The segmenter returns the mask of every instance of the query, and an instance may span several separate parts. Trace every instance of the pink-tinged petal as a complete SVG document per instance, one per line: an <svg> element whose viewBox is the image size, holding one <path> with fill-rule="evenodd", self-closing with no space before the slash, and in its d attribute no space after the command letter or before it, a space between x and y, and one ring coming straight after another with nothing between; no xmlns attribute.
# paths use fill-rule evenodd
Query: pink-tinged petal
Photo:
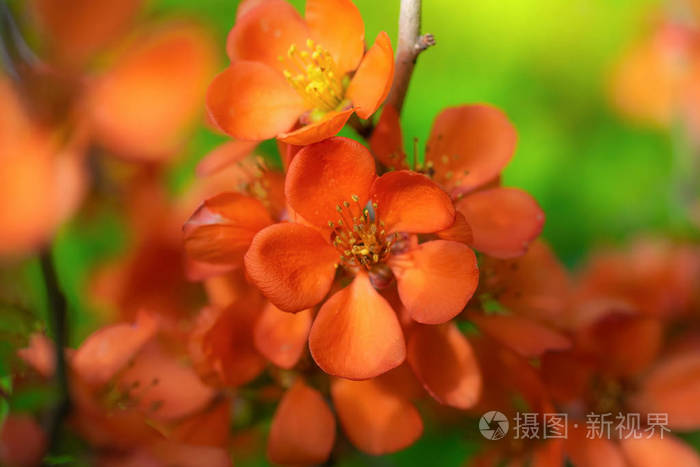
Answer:
<svg viewBox="0 0 700 467"><path fill-rule="evenodd" d="M363 209L369 198L370 188L375 178L375 166L373 158L367 149L356 141L342 137L334 137L303 148L297 153L290 164L286 180L285 193L290 207L307 221L319 227L327 228L329 221L336 221L339 216L337 207L348 201L352 208ZM357 196L357 201L353 201L352 195Z"/></svg>
<svg viewBox="0 0 700 467"><path fill-rule="evenodd" d="M473 233L473 241L472 246L477 250L490 256L505 259L521 256L526 252L529 245L542 231L545 218L544 213L534 198L524 191L514 188L507 188L499 187L472 193L459 200L456 204L457 210L463 214Z"/></svg>
<svg viewBox="0 0 700 467"><path fill-rule="evenodd" d="M506 116L498 109L485 105L464 105L443 110L435 119L426 148L426 163L431 163L434 171L434 180L444 186L454 195L470 191L487 183L498 176L508 163L513 155L517 137L515 129Z"/></svg>
<svg viewBox="0 0 700 467"><path fill-rule="evenodd" d="M55 365L55 356L53 343L46 335L35 333L30 336L28 347L17 350L17 355L32 367L44 378L49 378L54 375Z"/></svg>
<svg viewBox="0 0 700 467"><path fill-rule="evenodd" d="M402 331L395 313L389 304L372 286L367 275L363 273L356 276L351 284L338 292L325 302L314 321L309 338L309 347L314 360L326 373L350 379L365 379L377 376L401 364L405 358L405 344Z"/></svg>
<svg viewBox="0 0 700 467"><path fill-rule="evenodd" d="M120 376L117 385L123 391L127 392L138 408L149 417L160 420L174 420L194 413L205 407L215 397L215 391L201 381L193 369L182 362L174 355L170 355L155 342L145 347L134 360L132 365L127 368Z"/></svg>
<svg viewBox="0 0 700 467"><path fill-rule="evenodd" d="M279 71L285 69L286 62L280 61L278 57L286 57L291 45L295 44L297 48L304 47L309 34L306 24L292 5L283 0L267 0L249 8L244 6L247 11L239 16L227 39L226 50L232 62L243 60L248 61L262 62Z"/></svg>
<svg viewBox="0 0 700 467"><path fill-rule="evenodd" d="M481 331L493 338L503 345L510 348L519 354L527 358L538 358L548 351L556 351L568 349L572 344L569 338L553 329L528 318L516 315L483 315L474 313L470 315L469 319L474 322Z"/></svg>
<svg viewBox="0 0 700 467"><path fill-rule="evenodd" d="M378 122L372 133L370 140L370 147L373 155L386 167L390 169L407 169L406 156L404 149L402 132L398 113L392 105L386 103Z"/></svg>
<svg viewBox="0 0 700 467"><path fill-rule="evenodd" d="M292 465L313 465L322 464L329 456L335 439L336 425L333 414L320 393L303 383L301 379L297 379L293 386L286 392L279 405L273 418L267 448L267 456L270 461L277 464Z"/></svg>
<svg viewBox="0 0 700 467"><path fill-rule="evenodd" d="M448 321L461 312L474 293L478 284L479 273L475 255L471 249L462 243L442 240L436 240L421 244L404 254L391 257L389 263L396 278L401 301L415 321L427 324L436 324Z"/></svg>
<svg viewBox="0 0 700 467"><path fill-rule="evenodd" d="M129 362L156 333L158 329L158 322L150 315L146 313L140 313L133 325L124 323L108 326L97 331L89 336L76 351L72 359L72 365L74 369L83 380L91 384L98 385L106 383Z"/></svg>
<svg viewBox="0 0 700 467"><path fill-rule="evenodd" d="M378 455L396 452L413 444L422 435L423 425L420 415L413 405L399 394L389 391L376 379L364 381L356 381L337 379L331 383L331 395L343 430L354 445L363 452L374 455Z"/></svg>
<svg viewBox="0 0 700 467"><path fill-rule="evenodd" d="M290 223L283 223L270 226L260 231L255 237L245 257L246 270L252 281L273 304L284 311L296 312L316 305L328 294L333 281L339 256L338 251L327 242L317 230L300 224Z"/></svg>
<svg viewBox="0 0 700 467"><path fill-rule="evenodd" d="M635 407L643 413L663 413L668 414L668 427L677 430L687 431L700 429L700 406L698 399L700 392L700 355L696 352L692 351L674 355L663 360L643 378L640 389L635 398Z"/></svg>
<svg viewBox="0 0 700 467"><path fill-rule="evenodd" d="M386 32L381 31L377 37L374 44L366 53L347 89L346 95L351 101L358 116L365 119L370 117L387 97L393 80L394 70L394 58L390 40Z"/></svg>
<svg viewBox="0 0 700 467"><path fill-rule="evenodd" d="M307 0L306 5L305 18L310 30L313 39L329 51L336 64L338 75L343 76L348 72L356 69L364 53L364 24L360 12L351 0Z"/></svg>
<svg viewBox="0 0 700 467"><path fill-rule="evenodd" d="M432 233L448 228L454 223L455 215L455 209L449 196L437 185L424 175L406 170L401 170L387 173L376 179L371 190L372 202L377 204L376 211L377 218L383 222L387 233L401 232L416 233Z"/></svg>
<svg viewBox="0 0 700 467"><path fill-rule="evenodd" d="M288 369L295 366L305 349L313 318L312 310L308 309L295 313L284 312L270 303L268 303L255 326L254 342L257 350L274 364L282 368Z"/></svg>
<svg viewBox="0 0 700 467"><path fill-rule="evenodd" d="M282 133L278 135L278 140L289 144L303 146L318 142L334 136L341 130L353 112L352 108L344 110L328 112L318 121L303 126L289 133Z"/></svg>
<svg viewBox="0 0 700 467"><path fill-rule="evenodd" d="M251 141L245 141L234 140L225 143L219 146L205 156L198 164L196 169L197 175L201 177L211 175L224 169L250 155L257 145L257 142Z"/></svg>
<svg viewBox="0 0 700 467"><path fill-rule="evenodd" d="M700 467L700 457L695 450L677 438L667 433L663 434L663 439L659 434L647 439L647 434L643 433L641 439L624 439L620 441L621 446L628 465L632 467L655 467L671 465L675 467Z"/></svg>
<svg viewBox="0 0 700 467"><path fill-rule="evenodd" d="M448 323L436 326L418 325L411 329L407 350L407 359L419 379L425 388L437 401L450 406L462 409L467 409L476 403L480 396L482 384L479 367L469 342L453 323Z"/></svg>
<svg viewBox="0 0 700 467"><path fill-rule="evenodd" d="M209 115L223 131L237 139L258 141L271 138L292 128L298 118L305 111L305 105L301 97L289 84L281 74L265 64L247 61L238 61L233 63L213 80L207 92L206 102Z"/></svg>

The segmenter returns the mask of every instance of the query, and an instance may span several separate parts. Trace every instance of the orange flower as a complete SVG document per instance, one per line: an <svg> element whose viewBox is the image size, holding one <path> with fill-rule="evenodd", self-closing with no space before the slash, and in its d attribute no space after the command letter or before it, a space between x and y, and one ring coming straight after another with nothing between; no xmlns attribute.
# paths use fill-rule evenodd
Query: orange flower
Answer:
<svg viewBox="0 0 700 467"><path fill-rule="evenodd" d="M306 5L306 20L302 19L293 7L284 0L266 0L259 2L245 2L239 10L237 20L228 37L227 50L232 65L214 79L208 91L207 106L213 121L225 132L236 138L246 140L261 140L274 137L292 144L303 145L320 141L337 133L354 111L363 119L371 116L387 96L393 77L393 51L387 34L381 31L372 47L364 54L364 25L358 10L350 0L307 0Z"/></svg>
<svg viewBox="0 0 700 467"><path fill-rule="evenodd" d="M480 268L482 281L478 292L479 302L471 307L466 317L477 326L479 330L504 346L527 358L536 358L550 350L563 350L571 347L571 342L564 332L569 327L568 316L565 312L569 307L570 286L567 272L547 245L541 241L536 241L522 257L506 260L487 257L482 258ZM499 309L488 309L495 305Z"/></svg>
<svg viewBox="0 0 700 467"><path fill-rule="evenodd" d="M544 214L534 199L527 193L519 189L501 187L499 181L501 173L513 156L516 140L516 131L501 110L485 105L463 105L444 110L436 117L426 147L425 162L415 169L428 175L455 199L455 206L460 216L462 235L470 246L490 256L501 258L513 258L525 253L529 244L540 234L544 223ZM372 152L386 168L403 169L408 167L398 115L393 107L386 106L371 140ZM455 235L454 229L445 234Z"/></svg>
<svg viewBox="0 0 700 467"><path fill-rule="evenodd" d="M610 429L610 438L591 439L584 430L571 426L565 447L568 456L575 465L662 465L670 461L678 465L700 465L700 457L671 433L660 434L658 430L647 432L646 415L652 413L663 413L668 415L667 429L692 430L700 427L700 412L696 408L697 391L700 386L700 359L696 348L665 355L660 348L665 335L661 321L633 311L610 308L605 312L597 311L596 315L585 315L578 325L575 338L576 346L569 351L546 353L541 360L542 373L552 396L559 406L569 413L570 421L578 420L578 425L584 427L586 414L641 414L638 439L618 430L616 426Z"/></svg>
<svg viewBox="0 0 700 467"><path fill-rule="evenodd" d="M309 338L311 352L318 365L328 373L352 379L363 379L373 377L399 365L405 359L405 345L398 319L390 304L375 290L372 281L379 284L392 275L396 278L399 296L410 317L419 322L433 324L446 322L461 311L476 288L478 273L474 252L460 242L434 240L419 244L414 234L431 234L449 227L454 221L454 208L448 196L425 176L407 171L394 172L376 178L373 158L364 147L349 139L336 137L301 149L290 164L285 187L288 202L299 222L273 224L257 233L244 259L247 272L253 282L274 305L285 311L296 312L319 304L330 291L338 266L354 277L350 285L337 292L323 304L313 324Z"/></svg>

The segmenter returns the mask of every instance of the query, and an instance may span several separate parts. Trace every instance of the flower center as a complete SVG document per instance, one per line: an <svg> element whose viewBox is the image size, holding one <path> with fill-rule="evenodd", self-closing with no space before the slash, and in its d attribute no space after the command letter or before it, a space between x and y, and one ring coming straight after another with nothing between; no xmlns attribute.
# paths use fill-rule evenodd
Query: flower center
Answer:
<svg viewBox="0 0 700 467"><path fill-rule="evenodd" d="M343 100L344 92L342 77L338 75L335 62L329 52L321 46L309 39L305 42L307 49L300 50L295 43L288 48L287 57L279 57L280 61L286 61L289 67L282 72L291 85L313 109L318 109L325 112L333 110L339 107Z"/></svg>
<svg viewBox="0 0 700 467"><path fill-rule="evenodd" d="M387 236L384 229L384 223L376 218L377 203L372 203L371 209L360 206L358 195L351 195L352 203L347 201L335 206L340 217L335 221L329 221L329 225L333 230L331 240L342 256L340 261L348 268L362 267L369 271L375 264L385 261L389 255L395 235Z"/></svg>

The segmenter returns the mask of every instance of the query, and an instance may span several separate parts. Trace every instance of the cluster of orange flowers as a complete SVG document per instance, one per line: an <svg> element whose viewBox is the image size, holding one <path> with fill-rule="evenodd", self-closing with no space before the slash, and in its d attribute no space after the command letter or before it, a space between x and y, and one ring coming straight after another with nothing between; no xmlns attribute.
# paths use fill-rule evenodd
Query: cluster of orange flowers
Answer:
<svg viewBox="0 0 700 467"><path fill-rule="evenodd" d="M457 429L473 439L479 415L495 409L513 418L517 412L569 414L568 439L482 439L475 466L506 462L559 467L567 458L576 466L623 465L700 465L700 457L674 435L590 439L582 428L588 413L668 413L670 430L700 429L700 329L698 325L700 252L694 247L644 239L623 252L603 251L573 278L539 237L545 215L528 192L501 185L501 174L515 153L516 131L502 111L487 105L464 105L443 110L435 118L422 162L406 154L398 112L386 103L366 144L336 134L353 118L369 119L385 101L393 82L394 56L388 36L382 32L366 51L363 20L351 0L307 0L305 19L284 0L246 0L240 6L226 45L230 65L210 82L205 101L211 125L234 138L213 151L198 165L199 180L176 200L164 193L162 163L175 151L184 128L191 122L214 61L208 38L188 25L165 26L131 42L102 76L82 76L80 65L59 61L79 42L88 57L98 50L47 2L35 0L36 8L52 38L59 69L81 82L78 116L69 129L27 118L6 77L0 89L10 111L0 117L1 154L0 198L26 201L28 209L1 210L2 252L36 248L78 204L79 193L68 208L64 187L83 187L81 153L64 134L79 135L82 149L92 144L138 163L121 171L123 211L133 238L131 252L94 272L90 294L118 322L95 331L75 350L66 350L72 406L69 425L93 447L97 465L231 466L231 454L244 459L265 443L267 458L275 464L308 465L337 461L353 447L374 456L406 449L422 436L425 419ZM31 415L11 414L0 432L0 459L11 465L33 465L45 451L46 435ZM53 345L45 335L36 333L18 354L27 365L16 384L51 378L55 371ZM276 137L283 168L274 168L255 155L258 141ZM126 22L140 2L95 2L117 7ZM21 173L47 174L30 184Z"/></svg>

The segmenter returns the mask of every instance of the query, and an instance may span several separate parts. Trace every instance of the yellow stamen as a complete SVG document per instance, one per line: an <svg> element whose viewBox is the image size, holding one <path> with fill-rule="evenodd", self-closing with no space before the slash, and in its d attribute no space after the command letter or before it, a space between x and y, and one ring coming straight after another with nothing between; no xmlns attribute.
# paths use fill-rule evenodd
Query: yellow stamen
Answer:
<svg viewBox="0 0 700 467"><path fill-rule="evenodd" d="M344 89L341 77L338 76L335 63L329 52L321 46L308 39L305 45L308 50L300 50L296 44L292 44L288 50L286 59L280 55L279 59L286 62L289 68L284 70L283 74L290 84L304 99L311 108L321 110L325 112L337 109L343 101Z"/></svg>

